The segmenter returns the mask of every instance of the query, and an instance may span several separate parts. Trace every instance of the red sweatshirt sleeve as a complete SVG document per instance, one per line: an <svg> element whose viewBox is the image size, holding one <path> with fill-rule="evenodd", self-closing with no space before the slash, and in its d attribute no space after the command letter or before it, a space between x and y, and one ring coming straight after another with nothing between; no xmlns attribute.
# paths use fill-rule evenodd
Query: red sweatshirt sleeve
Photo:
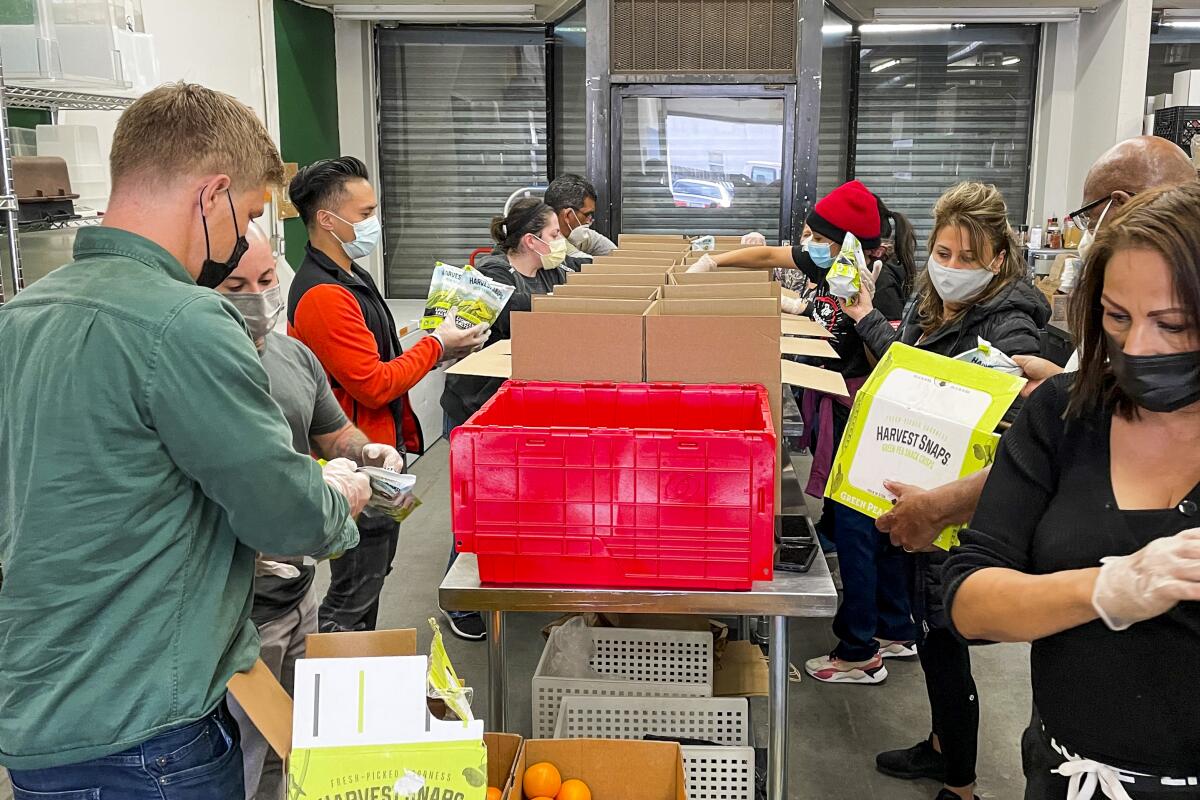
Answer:
<svg viewBox="0 0 1200 800"><path fill-rule="evenodd" d="M441 355L441 345L434 337L426 337L392 361L381 361L374 336L366 324L360 306L351 293L339 286L327 284L313 287L300 299L293 316L292 326L296 336L312 350L328 372L356 401L369 408L380 408L408 392L435 367Z"/></svg>

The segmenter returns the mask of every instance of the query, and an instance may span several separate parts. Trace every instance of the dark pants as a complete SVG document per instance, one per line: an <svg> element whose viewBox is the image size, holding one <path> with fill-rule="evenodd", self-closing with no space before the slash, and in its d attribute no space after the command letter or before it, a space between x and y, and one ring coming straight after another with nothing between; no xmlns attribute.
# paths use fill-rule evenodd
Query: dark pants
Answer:
<svg viewBox="0 0 1200 800"><path fill-rule="evenodd" d="M1053 771L1066 760L1051 745L1035 712L1033 721L1022 737L1021 745L1023 769L1026 780L1025 800L1061 800L1067 797L1069 780ZM1200 793L1196 786L1187 784L1185 777L1195 773L1186 771L1181 775L1171 776L1184 785L1163 785L1158 777L1138 779L1134 784L1121 783L1132 800L1196 800ZM1098 788L1093 798L1103 798L1102 793Z"/></svg>
<svg viewBox="0 0 1200 800"><path fill-rule="evenodd" d="M911 619L906 573L902 550L891 545L887 537L877 531L873 519L840 503L832 502L827 505L827 511L832 510L843 592L843 599L833 623L833 632L840 641L833 654L846 661L865 661L874 657L879 649L875 638L906 641L915 639L915 629Z"/></svg>
<svg viewBox="0 0 1200 800"><path fill-rule="evenodd" d="M331 579L328 591L318 610L320 632L367 631L376 629L380 595L387 575L390 574L398 546L399 524L387 519L359 517L360 542L356 547L329 562Z"/></svg>
<svg viewBox="0 0 1200 800"><path fill-rule="evenodd" d="M244 796L242 757L237 726L222 702L214 712L197 722L160 734L144 743L114 755L61 767L33 770L15 770L10 773L15 800L167 800L213 800L217 798L239 798Z"/></svg>
<svg viewBox="0 0 1200 800"><path fill-rule="evenodd" d="M917 642L930 704L933 731L938 737L946 765L945 785L962 788L975 783L978 740L979 714L978 694L972 674L969 648L946 629L933 628Z"/></svg>

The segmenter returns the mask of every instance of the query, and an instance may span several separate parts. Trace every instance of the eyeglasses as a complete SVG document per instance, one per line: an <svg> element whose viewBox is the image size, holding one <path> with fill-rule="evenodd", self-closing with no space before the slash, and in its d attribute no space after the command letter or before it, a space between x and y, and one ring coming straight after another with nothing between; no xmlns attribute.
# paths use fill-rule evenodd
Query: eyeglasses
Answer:
<svg viewBox="0 0 1200 800"><path fill-rule="evenodd" d="M1094 201L1075 211L1071 212L1068 216L1081 231L1092 230L1093 222L1098 219L1103 210L1103 206L1113 200L1111 194ZM1136 193L1127 191L1124 192L1132 198Z"/></svg>

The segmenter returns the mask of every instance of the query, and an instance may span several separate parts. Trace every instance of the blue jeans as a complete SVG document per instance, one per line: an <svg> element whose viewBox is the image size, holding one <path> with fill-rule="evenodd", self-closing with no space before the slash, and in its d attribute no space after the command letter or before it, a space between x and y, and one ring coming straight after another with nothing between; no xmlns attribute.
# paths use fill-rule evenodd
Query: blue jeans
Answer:
<svg viewBox="0 0 1200 800"><path fill-rule="evenodd" d="M223 702L211 714L198 721L161 734L139 745L114 755L66 766L36 770L17 770L10 772L15 800L209 800L244 797L242 757L237 726Z"/></svg>
<svg viewBox="0 0 1200 800"><path fill-rule="evenodd" d="M839 503L831 502L825 507L833 512L838 557L843 587L843 599L833 623L833 631L839 640L833 655L848 661L865 661L874 657L879 648L875 638L909 641L915 639L915 627L912 622L905 564L902 551L891 544L886 536L877 531L872 518Z"/></svg>

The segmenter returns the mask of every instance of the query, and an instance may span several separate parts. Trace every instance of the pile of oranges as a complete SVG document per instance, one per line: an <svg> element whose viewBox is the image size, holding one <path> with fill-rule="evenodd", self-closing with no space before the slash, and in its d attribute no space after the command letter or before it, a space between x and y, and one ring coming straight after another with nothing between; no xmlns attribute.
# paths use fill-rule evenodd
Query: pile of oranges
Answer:
<svg viewBox="0 0 1200 800"><path fill-rule="evenodd" d="M572 779L563 781L560 772L554 765L547 762L541 762L528 767L525 772L523 786L525 796L530 800L591 800L591 791L582 780Z"/></svg>

